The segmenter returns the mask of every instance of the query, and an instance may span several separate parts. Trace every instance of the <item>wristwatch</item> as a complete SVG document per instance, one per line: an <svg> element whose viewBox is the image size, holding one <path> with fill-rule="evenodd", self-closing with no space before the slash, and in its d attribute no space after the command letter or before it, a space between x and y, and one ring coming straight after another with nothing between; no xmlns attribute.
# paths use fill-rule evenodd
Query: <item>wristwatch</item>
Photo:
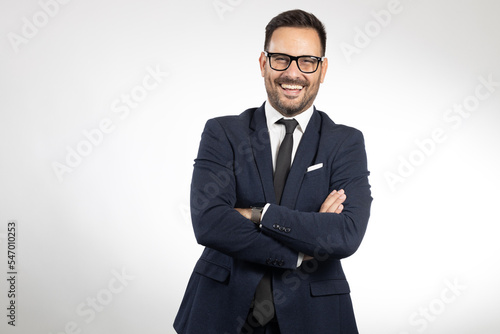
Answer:
<svg viewBox="0 0 500 334"><path fill-rule="evenodd" d="M251 207L251 221L258 225L260 225L262 213L263 211L263 207Z"/></svg>

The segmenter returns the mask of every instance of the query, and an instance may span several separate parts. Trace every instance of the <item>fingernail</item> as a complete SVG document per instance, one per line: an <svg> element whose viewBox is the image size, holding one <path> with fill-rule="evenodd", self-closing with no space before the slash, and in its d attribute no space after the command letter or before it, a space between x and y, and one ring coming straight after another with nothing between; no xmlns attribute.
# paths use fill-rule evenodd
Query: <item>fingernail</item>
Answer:
<svg viewBox="0 0 500 334"><path fill-rule="evenodd" d="M329 194L332 194L336 193L336 190L334 190Z"/></svg>
<svg viewBox="0 0 500 334"><path fill-rule="evenodd" d="M340 194L344 194L344 190L342 189L340 190L339 191Z"/></svg>

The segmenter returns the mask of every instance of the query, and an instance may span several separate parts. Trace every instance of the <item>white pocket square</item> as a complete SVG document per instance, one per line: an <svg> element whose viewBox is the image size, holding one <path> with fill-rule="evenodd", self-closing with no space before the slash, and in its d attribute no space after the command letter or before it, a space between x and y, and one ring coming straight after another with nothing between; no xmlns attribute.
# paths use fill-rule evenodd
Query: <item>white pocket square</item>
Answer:
<svg viewBox="0 0 500 334"><path fill-rule="evenodd" d="M309 167L308 166L307 172L309 172L319 169L323 167L323 163L318 163L320 164L313 165Z"/></svg>

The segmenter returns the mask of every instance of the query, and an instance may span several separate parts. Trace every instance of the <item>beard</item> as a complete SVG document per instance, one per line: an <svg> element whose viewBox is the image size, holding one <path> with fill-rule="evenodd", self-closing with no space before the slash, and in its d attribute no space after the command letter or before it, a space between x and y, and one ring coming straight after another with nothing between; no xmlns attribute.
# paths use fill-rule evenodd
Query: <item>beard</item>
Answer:
<svg viewBox="0 0 500 334"><path fill-rule="evenodd" d="M288 78L280 78L271 83L270 79L267 80L265 85L269 101L274 108L283 115L287 117L293 117L307 110L313 103L319 89L319 81L311 84L304 80L296 80ZM302 85L303 95L295 98L288 98L282 95L280 91L282 89L280 84Z"/></svg>

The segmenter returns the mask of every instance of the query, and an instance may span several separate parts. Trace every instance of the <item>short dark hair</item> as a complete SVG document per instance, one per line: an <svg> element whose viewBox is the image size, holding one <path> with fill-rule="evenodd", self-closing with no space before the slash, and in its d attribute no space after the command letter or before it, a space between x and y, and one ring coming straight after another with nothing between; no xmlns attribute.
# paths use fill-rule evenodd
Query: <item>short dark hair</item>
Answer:
<svg viewBox="0 0 500 334"><path fill-rule="evenodd" d="M316 30L320 39L322 50L322 56L325 56L326 48L326 32L323 23L315 16L311 13L308 13L302 10L297 9L286 11L278 15L271 20L266 27L265 36L264 50L267 51L273 32L280 27L292 27L311 28Z"/></svg>

